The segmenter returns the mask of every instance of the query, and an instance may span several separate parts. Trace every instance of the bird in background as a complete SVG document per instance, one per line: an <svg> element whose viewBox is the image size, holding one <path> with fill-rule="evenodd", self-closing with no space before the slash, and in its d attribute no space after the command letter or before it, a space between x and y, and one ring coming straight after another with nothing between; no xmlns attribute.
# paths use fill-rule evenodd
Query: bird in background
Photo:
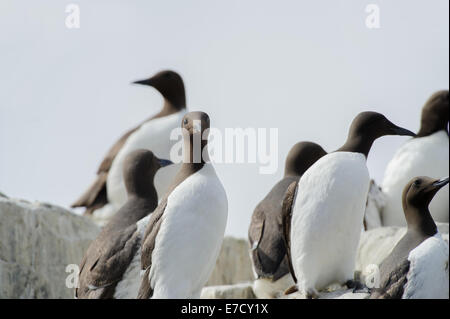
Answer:
<svg viewBox="0 0 450 319"><path fill-rule="evenodd" d="M356 116L350 127L347 140L343 146L336 151L323 156L304 173L295 189L286 195L287 199L284 204L288 210L285 215L292 215L290 226L290 234L287 244L290 248L288 252L292 265L293 278L297 280L295 288L310 298L318 297L318 292L335 283L353 288L360 286L354 279L354 271L356 254L362 227L370 181L366 160L374 141L382 136L391 135L403 135L414 136L415 134L390 122L384 115L374 112L362 112Z"/></svg>
<svg viewBox="0 0 450 319"><path fill-rule="evenodd" d="M127 200L125 185L122 173L125 158L131 152L137 149L150 149L157 157L169 159L171 149L176 141L170 141L170 134L174 129L179 127L181 121L186 112L186 100L184 84L180 75L174 71L166 70L158 73L148 79L134 82L136 84L149 86L154 88L164 97L164 103L160 112L152 116L124 134L110 149L100 165L95 181L77 201L73 203L71 207L85 207L84 214L93 218L96 223L104 225L108 220ZM164 195L179 168L179 164L160 169L155 178L155 187L160 198Z"/></svg>
<svg viewBox="0 0 450 319"><path fill-rule="evenodd" d="M79 285L75 292L75 298L101 299L120 298L136 298L141 280L140 273L140 256L142 236L149 216L157 206L158 202L157 193L153 181L158 170L172 163L168 160L157 158L151 151L140 149L128 154L123 165L123 172L125 185L128 195L127 201L103 228L95 240L90 244L80 264Z"/></svg>
<svg viewBox="0 0 450 319"><path fill-rule="evenodd" d="M250 253L252 264L256 279L253 284L253 288L255 295L259 298L274 298L276 297L294 284L294 282L289 271L288 258L286 252L286 248L283 231L283 225L282 206L284 197L288 187L295 187L299 180L306 170L320 158L326 154L322 147L317 144L310 142L299 142L292 147L286 158L285 165L284 176L270 191L254 210L248 232L248 237L251 249Z"/></svg>
<svg viewBox="0 0 450 319"><path fill-rule="evenodd" d="M161 299L199 298L202 289L209 278L215 266L221 247L227 222L228 206L227 195L209 160L207 149L207 136L210 126L209 116L203 112L190 112L184 116L181 126L183 130L183 162L168 191L150 217L144 236L141 255L141 267L143 274L142 281L138 296L139 300L152 298ZM194 145L201 145L200 149Z"/></svg>
<svg viewBox="0 0 450 319"><path fill-rule="evenodd" d="M449 298L449 271L448 266L449 247L438 231L429 209L430 203L441 188L448 184L450 178L437 179L423 176L413 178L404 188L402 196L402 205L407 227L407 232L381 264L379 270L380 279L379 286L372 290L370 298L375 299L424 299Z"/></svg>
<svg viewBox="0 0 450 319"><path fill-rule="evenodd" d="M385 197L385 203L381 210L381 219L384 226L405 226L406 222L402 212L402 193L404 186L413 178L417 176L427 176L436 177L449 175L449 133L448 129L449 117L449 90L443 90L435 93L428 99L422 110L420 129L415 137L409 140L399 148L388 165L385 172L381 188ZM433 219L438 222L449 222L449 190L446 188L435 196L430 205L430 209Z"/></svg>

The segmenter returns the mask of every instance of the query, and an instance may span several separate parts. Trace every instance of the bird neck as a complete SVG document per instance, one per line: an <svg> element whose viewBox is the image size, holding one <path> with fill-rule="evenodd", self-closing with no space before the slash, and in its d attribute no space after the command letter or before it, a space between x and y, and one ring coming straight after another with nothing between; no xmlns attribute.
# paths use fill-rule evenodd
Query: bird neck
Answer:
<svg viewBox="0 0 450 319"><path fill-rule="evenodd" d="M183 164L204 164L210 161L208 149L207 144L208 140L203 140L200 133L190 135L185 138L183 146L183 158L184 156Z"/></svg>
<svg viewBox="0 0 450 319"><path fill-rule="evenodd" d="M115 214L112 217L106 226L111 230L123 229L128 226L134 224L146 216L151 212L155 210L158 204L158 198L156 190L153 186L151 191L145 193L148 195L138 194L128 194L127 202L124 207L127 205L132 208L139 207L139 209L133 209L130 213L130 209L121 209Z"/></svg>
<svg viewBox="0 0 450 319"><path fill-rule="evenodd" d="M367 159L369 153L374 141L374 139L369 137L364 137L361 135L349 135L349 136L347 140L343 146L336 151L345 152L352 152L359 153L363 154L366 158Z"/></svg>
<svg viewBox="0 0 450 319"><path fill-rule="evenodd" d="M284 173L284 177L299 177L303 174L300 174L293 169L288 167L286 167Z"/></svg>
<svg viewBox="0 0 450 319"><path fill-rule="evenodd" d="M157 193L154 183L154 174L148 175L150 174L143 174L145 175L135 177L133 182L125 181L126 185L127 193L128 198L136 199L140 199L158 202Z"/></svg>
<svg viewBox="0 0 450 319"><path fill-rule="evenodd" d="M434 236L437 232L437 227L430 214L428 207L417 207L409 206L407 212L405 215L408 231L413 231L418 232L425 236L429 237Z"/></svg>
<svg viewBox="0 0 450 319"><path fill-rule="evenodd" d="M423 137L431 135L437 132L442 130L446 132L448 136L449 135L448 124L448 120L446 120L442 118L434 118L432 119L428 117L424 117L421 121L421 125L416 137Z"/></svg>
<svg viewBox="0 0 450 319"><path fill-rule="evenodd" d="M164 102L163 107L160 112L153 117L154 118L156 118L170 115L178 112L183 109L185 109L185 104L176 104L170 101L166 98L164 98Z"/></svg>

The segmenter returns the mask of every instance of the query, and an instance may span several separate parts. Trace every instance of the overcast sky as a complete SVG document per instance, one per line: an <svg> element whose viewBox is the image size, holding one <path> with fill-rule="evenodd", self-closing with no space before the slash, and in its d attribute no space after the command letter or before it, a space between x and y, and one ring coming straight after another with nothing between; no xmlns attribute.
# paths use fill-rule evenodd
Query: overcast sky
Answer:
<svg viewBox="0 0 450 319"><path fill-rule="evenodd" d="M253 209L283 174L284 159L292 144L302 140L316 141L329 151L336 149L344 142L350 122L359 111L370 110L381 112L395 123L415 131L419 128L421 107L432 92L449 87L449 0L418 1L404 0L239 1L235 0L215 1L82 0L78 1L44 0L37 1L1 0L0 5L0 191L11 197L51 202L66 207L78 197L94 179L96 169L109 147L126 130L160 109L162 98L154 89L130 85L131 81L147 77L162 69L170 68L178 71L186 82L188 110L203 110L210 115L212 125L221 129L238 127L279 128L278 171L271 175L260 175L258 164L220 164L215 167L228 193L229 211L227 234L245 236ZM375 143L368 160L370 174L380 183L388 160L407 137L383 137ZM80 8L80 29L69 29L65 27L66 4L77 3ZM366 28L366 5L376 3L380 9L380 29Z"/></svg>

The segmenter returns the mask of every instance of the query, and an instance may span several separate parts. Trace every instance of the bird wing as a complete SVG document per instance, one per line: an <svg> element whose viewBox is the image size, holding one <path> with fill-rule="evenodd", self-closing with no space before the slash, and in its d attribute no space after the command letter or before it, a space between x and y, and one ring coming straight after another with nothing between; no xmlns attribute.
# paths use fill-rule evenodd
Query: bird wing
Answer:
<svg viewBox="0 0 450 319"><path fill-rule="evenodd" d="M288 259L286 253L286 247L283 233L282 214L282 203L285 195L286 189L283 184L277 186L269 194L255 209L252 218L248 233L249 241L251 248L251 253L254 269L259 278L270 278L275 281L289 273Z"/></svg>
<svg viewBox="0 0 450 319"><path fill-rule="evenodd" d="M136 224L134 224L121 231L116 231L112 233L102 234L91 244L82 261L79 279L80 286L75 293L78 298L91 298L98 299L113 298L116 285L122 278L130 263L137 251L139 246L139 236Z"/></svg>
<svg viewBox="0 0 450 319"><path fill-rule="evenodd" d="M286 249L286 253L288 262L289 270L293 279L296 284L297 281L292 264L291 254L290 249L290 233L292 213L292 208L297 190L298 182L296 181L291 183L287 189L283 202L282 209L283 238L285 243Z"/></svg>
<svg viewBox="0 0 450 319"><path fill-rule="evenodd" d="M139 291L137 299L148 299L152 297L154 288L151 285L149 277L150 271L152 264L152 253L155 247L156 237L159 231L162 221L162 217L167 206L167 198L165 198L158 206L152 214L148 223L143 239L142 243L141 256L141 269L145 271Z"/></svg>
<svg viewBox="0 0 450 319"><path fill-rule="evenodd" d="M257 207L252 217L248 233L248 237L250 245L252 251L256 251L261 242L262 237L263 235L265 224L265 215L263 210L258 207Z"/></svg>
<svg viewBox="0 0 450 319"><path fill-rule="evenodd" d="M386 278L384 282L382 282L379 288L375 288L371 293L370 299L401 299L404 291L404 287L407 281L407 275L410 268L410 263L406 258L393 270L389 274Z"/></svg>
<svg viewBox="0 0 450 319"><path fill-rule="evenodd" d="M258 205L255 210L252 216L251 223L249 227L248 236L251 249L251 255L255 271L258 276L258 278L263 277L267 277L271 275L275 270L274 263L268 255L261 246L263 240L264 236L264 231L266 226L266 222L264 210Z"/></svg>
<svg viewBox="0 0 450 319"><path fill-rule="evenodd" d="M85 214L91 214L94 210L102 207L107 204L108 200L107 201L106 187L107 173L102 172L98 174L96 179L93 183L79 199L70 206L73 207L86 207L86 211Z"/></svg>
<svg viewBox="0 0 450 319"><path fill-rule="evenodd" d="M116 156L123 146L130 135L140 128L141 124L125 133L109 150L105 157L101 163L98 169L97 174L99 174L103 172L105 173L109 172L110 169L113 161Z"/></svg>

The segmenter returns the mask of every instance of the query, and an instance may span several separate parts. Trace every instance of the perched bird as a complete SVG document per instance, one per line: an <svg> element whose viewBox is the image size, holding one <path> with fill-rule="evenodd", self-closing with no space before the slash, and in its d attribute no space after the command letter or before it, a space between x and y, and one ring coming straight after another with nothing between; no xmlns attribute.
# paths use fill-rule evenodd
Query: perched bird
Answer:
<svg viewBox="0 0 450 319"><path fill-rule="evenodd" d="M176 142L170 140L170 134L173 129L177 128L186 112L186 99L183 81L180 75L172 71L163 71L146 80L138 81L134 83L153 87L161 93L164 98L164 104L162 110L126 133L113 145L99 167L96 180L80 198L71 207L86 207L85 214L91 216L98 224L102 225L126 202L126 192L122 172L123 164L128 153L134 150L142 148L152 150L156 156L163 158L170 158L170 149ZM164 195L179 167L178 163L160 170L156 176L155 181L156 189L160 198Z"/></svg>
<svg viewBox="0 0 450 319"><path fill-rule="evenodd" d="M102 299L117 298L136 298L141 280L140 275L140 253L141 241L147 220L147 216L157 207L158 199L153 182L157 170L170 164L168 160L159 159L150 151L141 149L130 152L124 161L123 168L124 181L128 196L128 200L110 220L91 244L86 252L80 265L79 286L74 293L77 298Z"/></svg>
<svg viewBox="0 0 450 319"><path fill-rule="evenodd" d="M167 193L151 216L145 232L141 256L141 268L144 273L138 297L142 299L155 298L199 298L201 290L209 278L215 265L222 243L227 220L228 206L226 193L208 157L207 146L210 123L208 115L203 112L190 112L184 116L182 123L184 145L183 152L183 162L180 169Z"/></svg>
<svg viewBox="0 0 450 319"><path fill-rule="evenodd" d="M405 219L403 219L401 197L403 188L410 180L416 176L449 176L449 137L448 133L449 111L449 90L437 92L431 96L423 108L422 112L420 129L416 137L408 141L401 147L397 151L387 167L382 184L382 190L386 197L386 201L385 205L381 211L381 217L384 226L405 226ZM431 203L430 209L434 220L438 222L449 222L449 191L446 189L438 193Z"/></svg>
<svg viewBox="0 0 450 319"><path fill-rule="evenodd" d="M362 227L365 208L370 181L366 160L373 143L377 138L387 135L407 135L414 136L414 133L393 124L384 115L374 112L364 112L357 115L351 125L346 143L335 152L323 156L304 173L297 186L298 191L288 192L284 206L291 210L292 218L290 225L290 255L292 263L293 277L298 279L296 288L309 297L317 297L317 291L335 283L341 284L345 283L350 287L354 287L356 283L352 280L354 271L356 252Z"/></svg>
<svg viewBox="0 0 450 319"><path fill-rule="evenodd" d="M277 183L260 203L256 207L253 213L248 232L248 236L251 249L251 256L253 267L257 277L254 283L254 293L259 298L274 298L279 294L294 284L294 282L289 272L288 261L283 231L282 217L282 206L284 197L289 185L293 184L296 186L300 178L308 168L327 153L318 145L311 142L299 142L293 146L289 152L285 162L285 166L284 177Z"/></svg>
<svg viewBox="0 0 450 319"><path fill-rule="evenodd" d="M372 291L370 298L420 299L429 298L435 299L440 298L449 299L449 272L448 268L449 254L449 248L447 244L442 238L430 213L429 208L430 203L437 191L450 182L448 178L438 180L427 177L415 177L404 187L402 198L403 210L407 225L407 232L397 244L387 258L380 265L380 286Z"/></svg>

